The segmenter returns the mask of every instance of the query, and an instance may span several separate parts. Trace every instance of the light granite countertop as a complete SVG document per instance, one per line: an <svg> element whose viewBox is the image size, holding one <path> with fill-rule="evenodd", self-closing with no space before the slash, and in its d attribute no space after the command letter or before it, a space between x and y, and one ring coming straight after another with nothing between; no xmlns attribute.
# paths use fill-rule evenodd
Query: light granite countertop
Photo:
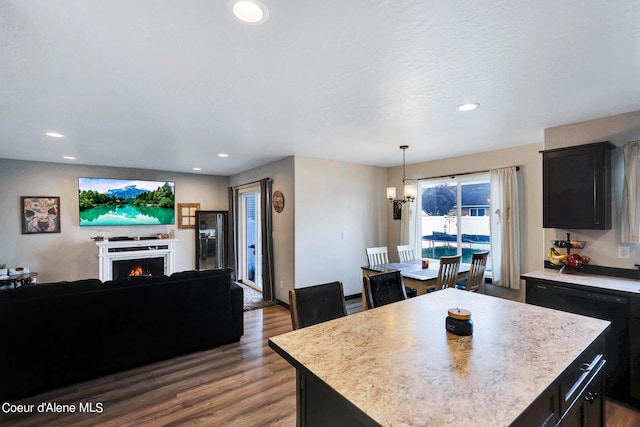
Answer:
<svg viewBox="0 0 640 427"><path fill-rule="evenodd" d="M591 275L578 272L575 274L561 274L558 270L550 269L542 269L530 272L520 275L524 279L535 279L579 285L608 290L638 294L640 295L640 281L638 280L598 275Z"/></svg>
<svg viewBox="0 0 640 427"><path fill-rule="evenodd" d="M270 345L297 368L308 370L379 424L385 426L508 426L608 327L609 322L503 299L452 289L446 289L270 338ZM456 307L471 310L475 333L467 338L446 333L445 324L448 309Z"/></svg>

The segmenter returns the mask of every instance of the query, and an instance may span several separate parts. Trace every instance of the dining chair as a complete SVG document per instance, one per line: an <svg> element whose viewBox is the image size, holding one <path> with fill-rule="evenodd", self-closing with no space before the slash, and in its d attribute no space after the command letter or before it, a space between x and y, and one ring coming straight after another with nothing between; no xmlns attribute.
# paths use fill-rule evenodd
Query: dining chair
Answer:
<svg viewBox="0 0 640 427"><path fill-rule="evenodd" d="M367 308L370 309L384 305L407 299L406 291L400 271L393 271L384 273L376 274L363 277L363 286Z"/></svg>
<svg viewBox="0 0 640 427"><path fill-rule="evenodd" d="M411 245L398 245L397 248L399 258L401 262L415 259L414 251Z"/></svg>
<svg viewBox="0 0 640 427"><path fill-rule="evenodd" d="M299 329L347 315L343 286L341 280L329 283L314 285L302 288L293 289L289 291L289 301L292 324L294 330Z"/></svg>
<svg viewBox="0 0 640 427"><path fill-rule="evenodd" d="M386 246L384 247L376 247L366 248L366 253L368 258L369 266L374 265L385 264L389 263L388 254L388 250Z"/></svg>
<svg viewBox="0 0 640 427"><path fill-rule="evenodd" d="M438 290L444 289L450 287L455 287L456 282L461 261L461 255L454 256L444 256L440 258L440 265L435 289Z"/></svg>
<svg viewBox="0 0 640 427"><path fill-rule="evenodd" d="M469 272L467 278L456 282L456 288L473 292L482 291L482 286L484 283L484 275L489 251L479 252L473 253Z"/></svg>

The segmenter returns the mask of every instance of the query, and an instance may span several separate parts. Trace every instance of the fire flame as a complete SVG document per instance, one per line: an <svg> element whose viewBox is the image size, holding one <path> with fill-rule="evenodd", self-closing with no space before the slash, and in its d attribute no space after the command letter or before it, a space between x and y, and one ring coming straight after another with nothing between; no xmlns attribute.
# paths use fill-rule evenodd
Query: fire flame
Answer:
<svg viewBox="0 0 640 427"><path fill-rule="evenodd" d="M129 272L129 276L140 276L144 275L144 272L141 266L137 266Z"/></svg>

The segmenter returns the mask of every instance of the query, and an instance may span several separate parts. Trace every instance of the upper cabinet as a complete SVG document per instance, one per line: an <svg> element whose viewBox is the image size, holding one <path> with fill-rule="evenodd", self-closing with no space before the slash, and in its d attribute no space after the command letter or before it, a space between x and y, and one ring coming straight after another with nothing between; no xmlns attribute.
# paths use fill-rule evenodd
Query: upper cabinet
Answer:
<svg viewBox="0 0 640 427"><path fill-rule="evenodd" d="M611 151L616 146L608 141L542 151L543 159L543 228L578 229L611 229Z"/></svg>

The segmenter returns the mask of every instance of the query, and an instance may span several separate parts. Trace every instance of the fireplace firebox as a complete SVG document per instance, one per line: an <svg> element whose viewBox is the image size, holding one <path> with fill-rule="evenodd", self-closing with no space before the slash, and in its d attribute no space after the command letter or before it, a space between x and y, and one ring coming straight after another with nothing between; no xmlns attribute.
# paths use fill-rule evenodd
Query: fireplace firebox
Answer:
<svg viewBox="0 0 640 427"><path fill-rule="evenodd" d="M155 257L153 258L127 259L128 260L114 260L112 264L113 271L112 274L113 279L117 279L125 277L136 276L165 275L164 262L164 257Z"/></svg>

